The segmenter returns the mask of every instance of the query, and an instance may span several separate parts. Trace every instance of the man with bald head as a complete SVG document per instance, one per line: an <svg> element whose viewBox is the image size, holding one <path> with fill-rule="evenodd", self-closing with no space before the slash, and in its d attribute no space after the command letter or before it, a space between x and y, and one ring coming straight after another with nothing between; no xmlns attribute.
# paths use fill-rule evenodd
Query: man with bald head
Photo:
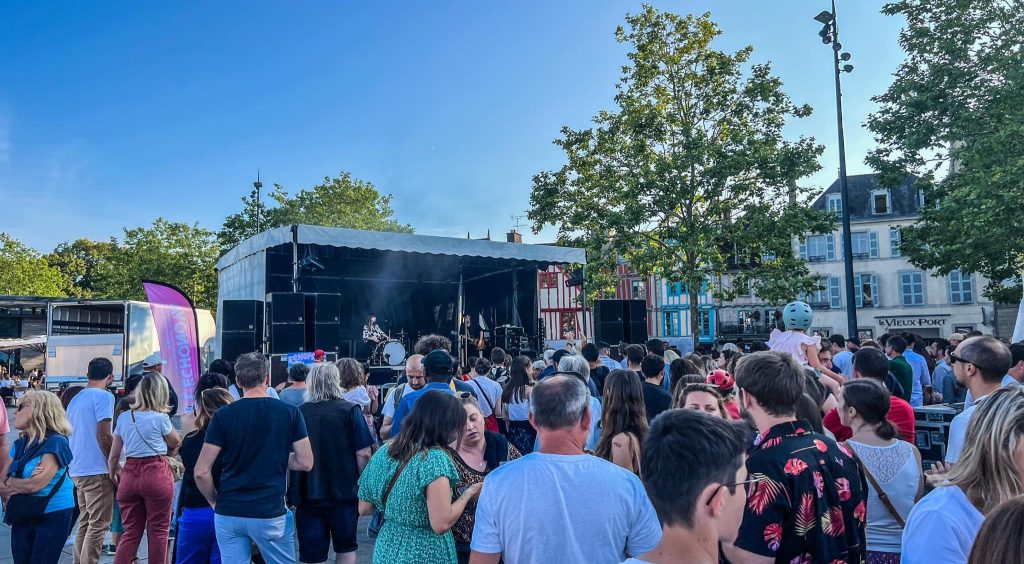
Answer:
<svg viewBox="0 0 1024 564"><path fill-rule="evenodd" d="M380 434L382 439L390 438L396 406L405 392L418 390L424 387L426 383L424 371L422 364L423 354L414 354L407 359L405 367L405 374L408 381L393 388L389 393L382 408L383 419Z"/></svg>
<svg viewBox="0 0 1024 564"><path fill-rule="evenodd" d="M1011 351L1005 344L990 336L982 336L965 339L950 356L954 376L958 382L968 388L970 396L975 398L972 403L965 403L965 410L955 417L951 423L945 462L949 464L957 462L963 449L969 423L977 407L989 394L1003 386L1003 379L1011 365Z"/></svg>

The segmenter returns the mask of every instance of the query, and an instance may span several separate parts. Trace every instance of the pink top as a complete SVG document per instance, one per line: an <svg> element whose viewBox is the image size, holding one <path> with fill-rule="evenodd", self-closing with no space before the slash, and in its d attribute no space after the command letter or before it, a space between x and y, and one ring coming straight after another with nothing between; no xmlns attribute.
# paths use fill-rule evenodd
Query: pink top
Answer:
<svg viewBox="0 0 1024 564"><path fill-rule="evenodd" d="M768 342L769 350L789 353L795 359L803 366L809 366L808 360L805 352L801 345L813 345L820 349L821 336L815 336L812 337L802 332L798 332L790 330L784 332L774 329L771 333Z"/></svg>

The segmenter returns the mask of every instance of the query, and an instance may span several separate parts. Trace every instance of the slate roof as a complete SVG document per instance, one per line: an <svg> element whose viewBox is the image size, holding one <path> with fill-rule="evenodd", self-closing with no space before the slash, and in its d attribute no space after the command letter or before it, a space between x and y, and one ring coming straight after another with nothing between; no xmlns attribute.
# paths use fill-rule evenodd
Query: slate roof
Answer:
<svg viewBox="0 0 1024 564"><path fill-rule="evenodd" d="M874 220L886 218L894 218L913 217L919 215L920 211L919 190L916 186L917 177L908 174L898 187L889 188L891 205L890 213L884 214L872 214L872 191L886 188L877 184L875 174L848 175L848 184L851 220ZM836 179L812 204L812 209L827 211L827 199L830 194L840 194L840 180Z"/></svg>

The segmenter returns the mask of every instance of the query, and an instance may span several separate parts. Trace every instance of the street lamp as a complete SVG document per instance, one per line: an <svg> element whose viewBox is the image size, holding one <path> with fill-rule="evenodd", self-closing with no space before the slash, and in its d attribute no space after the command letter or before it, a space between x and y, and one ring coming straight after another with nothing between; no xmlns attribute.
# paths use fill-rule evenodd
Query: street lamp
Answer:
<svg viewBox="0 0 1024 564"><path fill-rule="evenodd" d="M262 185L258 170L257 180L253 182L254 189L251 195L255 198L256 204L256 232L257 234L261 232L261 208L260 201Z"/></svg>
<svg viewBox="0 0 1024 564"><path fill-rule="evenodd" d="M835 1L832 0L832 11L822 11L812 19L824 25L818 34L823 44L832 44L838 132L839 174L841 196L845 278L848 337L858 337L858 328L855 295L851 228L850 227L850 212L842 106L841 73L851 73L854 67L847 62L852 58L849 52L842 52L842 45L839 41ZM840 65L841 61L847 64Z"/></svg>

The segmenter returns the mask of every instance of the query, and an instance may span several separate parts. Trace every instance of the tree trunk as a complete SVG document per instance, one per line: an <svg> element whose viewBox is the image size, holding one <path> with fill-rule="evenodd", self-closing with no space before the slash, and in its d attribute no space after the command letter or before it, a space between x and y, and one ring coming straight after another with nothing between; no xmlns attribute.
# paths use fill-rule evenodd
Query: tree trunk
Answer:
<svg viewBox="0 0 1024 564"><path fill-rule="evenodd" d="M699 293L700 287L698 286L696 290L691 287L688 289L690 310L690 326L693 342L694 352L700 352L700 321L699 298Z"/></svg>

